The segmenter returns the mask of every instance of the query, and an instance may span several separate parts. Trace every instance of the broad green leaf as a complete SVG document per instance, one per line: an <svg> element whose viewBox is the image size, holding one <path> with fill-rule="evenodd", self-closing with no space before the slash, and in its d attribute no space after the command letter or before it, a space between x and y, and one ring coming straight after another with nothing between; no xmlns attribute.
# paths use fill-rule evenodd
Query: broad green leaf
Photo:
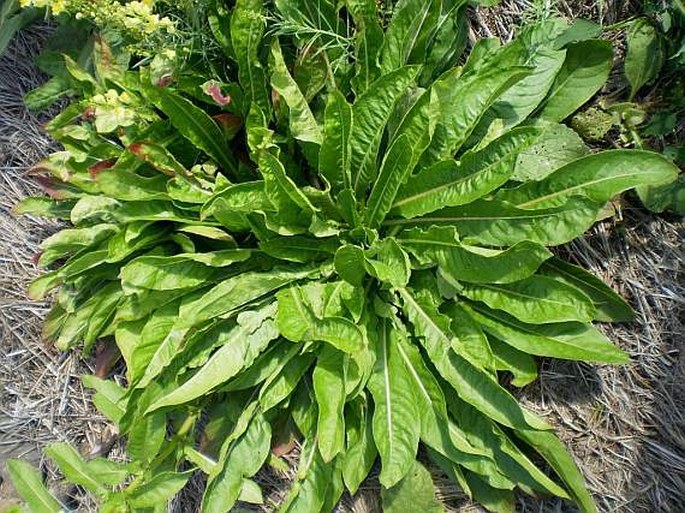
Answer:
<svg viewBox="0 0 685 513"><path fill-rule="evenodd" d="M681 173L675 181L664 185L652 187L640 187L636 189L639 197L642 202L650 211L659 213L665 211L672 212L681 216L685 216L685 173Z"/></svg>
<svg viewBox="0 0 685 513"><path fill-rule="evenodd" d="M292 236L290 237L276 237L259 243L259 249L271 257L292 262L306 263L330 259L334 254L339 245L338 238L316 239L303 236Z"/></svg>
<svg viewBox="0 0 685 513"><path fill-rule="evenodd" d="M128 429L128 437L127 452L133 460L148 464L155 459L165 442L167 429L167 416L162 412L155 412L148 415L143 415L151 403L158 399L163 391L157 386L151 385L142 392L133 408L130 405L121 423Z"/></svg>
<svg viewBox="0 0 685 513"><path fill-rule="evenodd" d="M265 73L259 59L259 50L265 30L265 21L263 13L263 2L259 0L238 0L231 13L230 20L230 36L233 49L238 62L238 71L239 81L246 94L246 104L255 103L265 112L270 112L270 104Z"/></svg>
<svg viewBox="0 0 685 513"><path fill-rule="evenodd" d="M377 451L373 438L372 425L372 416L367 403L359 400L347 404L345 417L346 439L346 449L342 459L342 471L345 485L351 494L355 494L361 484L367 477L376 459Z"/></svg>
<svg viewBox="0 0 685 513"><path fill-rule="evenodd" d="M466 206L443 209L423 217L410 220L386 220L384 226L418 226L445 225L455 227L465 242L469 244L481 244L493 246L507 245L512 246L527 240L538 244L552 246L566 243L583 233L594 224L601 209L601 205L591 200L580 197L570 197L561 207L532 210L518 208L506 202L487 200L478 200Z"/></svg>
<svg viewBox="0 0 685 513"><path fill-rule="evenodd" d="M126 491L127 501L133 508L155 508L173 498L186 484L194 472L193 470L185 472L163 472L158 474L136 487L129 487Z"/></svg>
<svg viewBox="0 0 685 513"><path fill-rule="evenodd" d="M393 205L392 213L407 218L413 218L442 208L467 204L493 191L506 182L512 175L518 154L530 146L539 135L539 131L533 128L523 128L511 131L495 141L479 152L465 154L459 162L451 159L440 162L412 176L401 189Z"/></svg>
<svg viewBox="0 0 685 513"><path fill-rule="evenodd" d="M524 209L542 209L560 206L572 196L583 195L599 203L604 203L621 192L639 186L664 184L676 178L678 169L666 159L656 153L645 151L610 150L585 157L570 163L553 173L540 182L531 182L514 189L502 190L495 195L496 200L506 201Z"/></svg>
<svg viewBox="0 0 685 513"><path fill-rule="evenodd" d="M392 18L385 32L385 39L380 55L381 73L385 75L407 64L422 64L425 60L429 43L434 34L441 11L441 1L435 0L402 0L395 5Z"/></svg>
<svg viewBox="0 0 685 513"><path fill-rule="evenodd" d="M65 220L70 220L70 212L74 205L74 200L56 201L46 197L25 197L13 207L12 212L18 215L31 215L41 217L55 218Z"/></svg>
<svg viewBox="0 0 685 513"><path fill-rule="evenodd" d="M415 460L421 431L421 421L417 398L418 393L413 380L403 361L397 351L397 337L402 336L386 321L382 321L379 327L376 365L368 383L374 401L373 428L373 437L381 459L381 472L379 478L382 485L387 488L394 486L409 472Z"/></svg>
<svg viewBox="0 0 685 513"><path fill-rule="evenodd" d="M440 113L432 141L420 162L423 168L445 159L452 158L468 138L484 114L501 95L507 89L529 74L529 69L520 66L504 67L495 59L485 68L476 70L462 75L459 69L452 70L433 84L432 89L437 95Z"/></svg>
<svg viewBox="0 0 685 513"><path fill-rule="evenodd" d="M442 314L425 298L416 297L408 289L401 289L399 293L403 300L404 310L433 363L441 375L457 392L460 398L473 406L484 414L500 423L515 429L525 429L529 426L535 429L550 429L547 424L526 412L512 395L499 385L496 379L482 370L462 355L451 350L451 332L449 319Z"/></svg>
<svg viewBox="0 0 685 513"><path fill-rule="evenodd" d="M70 229L64 229L49 237L42 242L40 246L42 251L39 261L40 267L46 267L58 260L85 248L90 247L106 239L118 231L118 226L111 224L103 223L90 227Z"/></svg>
<svg viewBox="0 0 685 513"><path fill-rule="evenodd" d="M568 47L566 58L542 106L539 117L551 121L561 122L576 111L592 97L606 82L613 66L613 49L610 41L590 40L574 44Z"/></svg>
<svg viewBox="0 0 685 513"><path fill-rule="evenodd" d="M75 450L72 446L66 443L55 443L45 448L45 453L58 467L67 480L71 482L82 486L92 492L98 495L103 495L107 493L105 486L95 479L86 462Z"/></svg>
<svg viewBox="0 0 685 513"><path fill-rule="evenodd" d="M39 111L52 106L59 100L65 96L72 95L75 93L68 78L62 75L53 77L38 88L34 89L24 96L24 103L29 110ZM0 39L3 37L0 34Z"/></svg>
<svg viewBox="0 0 685 513"><path fill-rule="evenodd" d="M656 77L663 66L665 59L664 44L657 30L647 18L639 18L631 23L627 35L627 51L624 66L625 74L631 87L630 102L642 87Z"/></svg>
<svg viewBox="0 0 685 513"><path fill-rule="evenodd" d="M364 250L360 247L355 245L348 244L340 247L335 254L334 261L335 270L340 277L352 285L358 287L362 284L367 272L366 263L366 258Z"/></svg>
<svg viewBox="0 0 685 513"><path fill-rule="evenodd" d="M129 466L128 464L112 461L101 457L97 457L86 462L87 469L95 480L104 485L109 486L116 486L121 484L130 474Z"/></svg>
<svg viewBox="0 0 685 513"><path fill-rule="evenodd" d="M414 66L406 66L381 77L372 84L366 92L357 99L353 106L352 111L354 121L350 135L351 154L350 165L353 180L352 185L358 196L368 189L376 174L376 162L382 137L387 123L397 102L417 76L419 69Z"/></svg>
<svg viewBox="0 0 685 513"><path fill-rule="evenodd" d="M543 130L542 135L535 141L533 145L525 149L519 154L512 179L517 181L524 182L533 180L538 181L543 179L558 169L571 162L587 155L589 151L582 139L574 130L562 124L550 123L540 120L534 125Z"/></svg>
<svg viewBox="0 0 685 513"><path fill-rule="evenodd" d="M262 411L267 412L280 404L291 396L307 371L314 361L315 355L312 353L306 353L294 357L285 364L278 374L269 378L260 391L259 398L259 403Z"/></svg>
<svg viewBox="0 0 685 513"><path fill-rule="evenodd" d="M351 176L350 159L351 155L350 138L353 124L352 109L341 92L336 90L329 94L324 117L324 129L323 140L319 154L319 171L335 189L349 189L351 185Z"/></svg>
<svg viewBox="0 0 685 513"><path fill-rule="evenodd" d="M396 108L393 117L389 120L388 129L389 140L394 144L395 140L403 136L407 138L405 151L412 154L411 167L414 168L419 159L430 143L434 133L437 121L440 115L437 95L431 89L425 90L417 88L408 92ZM405 102L407 103L406 110L402 108Z"/></svg>
<svg viewBox="0 0 685 513"><path fill-rule="evenodd" d="M271 83L273 87L284 99L289 108L289 124L292 137L301 141L310 142L320 145L323 139L321 130L311 111L306 99L300 90L297 84L290 74L284 61L280 46L276 39L271 47L271 53L274 63L274 68L271 74Z"/></svg>
<svg viewBox="0 0 685 513"><path fill-rule="evenodd" d="M421 81L424 82L439 76L452 67L458 60L466 46L468 35L468 18L465 14L466 2L459 0L442 1L442 11L438 19L436 31L426 57Z"/></svg>
<svg viewBox="0 0 685 513"><path fill-rule="evenodd" d="M589 322L593 320L595 312L595 308L589 297L574 287L548 277L538 275L534 275L519 281L507 284L464 284L464 288L460 290L459 294L472 300L484 303L490 308L501 310L515 317L522 322L536 324L543 324L572 321Z"/></svg>
<svg viewBox="0 0 685 513"><path fill-rule="evenodd" d="M138 289L163 290L190 288L205 284L209 280L216 275L216 268L227 267L234 263L245 261L251 257L251 250L225 250L207 253L196 253L180 254L172 256L144 256L134 259L122 268L120 276L125 290L134 291Z"/></svg>
<svg viewBox="0 0 685 513"><path fill-rule="evenodd" d="M577 322L570 322L541 325L526 324L503 312L491 309L485 306L476 304L461 305L477 320L485 331L519 350L530 354L564 359L592 361L619 364L629 362L629 356L613 344L598 330L590 325Z"/></svg>
<svg viewBox="0 0 685 513"><path fill-rule="evenodd" d="M202 503L202 511L206 513L224 513L230 511L239 497L243 487L244 479L254 476L260 469L268 456L271 446L271 426L262 415L258 414L250 423L244 435L231 444L230 448L223 459L223 467L219 467L211 476Z"/></svg>
<svg viewBox="0 0 685 513"><path fill-rule="evenodd" d="M40 473L30 464L21 460L7 460L7 469L15 489L26 502L32 513L57 513L63 511L63 506L49 492L43 483Z"/></svg>
<svg viewBox="0 0 685 513"><path fill-rule="evenodd" d="M587 295L594 303L597 310L596 320L608 322L620 322L629 321L634 318L634 313L629 304L608 286L595 276L582 268L568 263L558 258L554 258L545 262L541 269L542 274L562 281L577 288Z"/></svg>
<svg viewBox="0 0 685 513"><path fill-rule="evenodd" d="M573 21L572 25L568 28L555 39L554 44L555 49L559 49L571 44L598 38L602 33L602 26L594 22L580 18Z"/></svg>
<svg viewBox="0 0 685 513"><path fill-rule="evenodd" d="M286 338L294 342L317 341L324 341L343 352L352 353L363 348L365 344L364 338L359 328L349 319L336 315L326 315L322 312L317 315L313 309L316 303L321 301L321 296L317 297L317 293L314 289L294 286L284 290L278 293L278 309L277 322L280 333Z"/></svg>
<svg viewBox="0 0 685 513"><path fill-rule="evenodd" d="M516 126L525 120L529 115L535 111L543 100L548 94L557 75L565 62L566 50L555 50L547 46L541 46L535 49L529 49L530 56L524 63L533 67L532 72L502 94L493 105L493 114L498 118L502 119L505 127Z"/></svg>
<svg viewBox="0 0 685 513"><path fill-rule="evenodd" d="M237 172L237 164L231 152L228 141L214 120L203 110L196 106L192 102L169 90L157 87L150 93L151 99L159 109L167 115L174 126L188 141L214 159L225 172L234 176Z"/></svg>
<svg viewBox="0 0 685 513"><path fill-rule="evenodd" d="M271 341L278 337L278 332L272 318L275 313L275 305L271 305L257 312L244 312L237 317L237 325L221 339L222 346L209 359L191 378L183 383L180 387L156 401L148 410L152 411L161 408L185 403L204 396L212 390L239 374L244 369L249 368L260 354L264 351Z"/></svg>
<svg viewBox="0 0 685 513"><path fill-rule="evenodd" d="M313 371L312 378L314 393L318 406L317 438L318 448L325 463L330 461L345 450L345 427L343 414L346 397L345 389L346 375L346 370L349 363L349 356L334 349L330 346L326 346L319 354L316 366Z"/></svg>
<svg viewBox="0 0 685 513"><path fill-rule="evenodd" d="M410 141L406 135L400 135L394 142L384 157L379 174L372 188L364 213L366 226L373 228L380 226L392 206L398 191L406 179L411 170L413 155L411 151L406 151Z"/></svg>
<svg viewBox="0 0 685 513"><path fill-rule="evenodd" d="M429 513L440 513L446 511L436 497L435 487L430 474L428 470L422 465L418 461L414 461L412 467L404 478L391 488L382 490L383 511L389 513L409 513L413 511L419 511Z"/></svg>
<svg viewBox="0 0 685 513"><path fill-rule="evenodd" d="M445 274L460 282L481 283L511 283L526 278L534 273L542 263L552 256L551 252L539 244L524 240L505 250L497 250L464 244L459 241L455 228L433 226L426 230L414 229L403 232L398 239L401 245L411 251L423 263L435 262Z"/></svg>
<svg viewBox="0 0 685 513"><path fill-rule="evenodd" d="M516 503L514 494L509 490L502 490L490 486L479 476L466 471L464 477L474 500L483 506L489 511L493 513L514 513Z"/></svg>

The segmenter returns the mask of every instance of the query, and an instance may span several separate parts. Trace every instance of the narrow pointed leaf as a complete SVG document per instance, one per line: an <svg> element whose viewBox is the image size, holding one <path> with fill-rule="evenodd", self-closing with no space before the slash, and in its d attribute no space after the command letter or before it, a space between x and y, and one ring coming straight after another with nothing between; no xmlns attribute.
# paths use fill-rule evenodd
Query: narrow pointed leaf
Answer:
<svg viewBox="0 0 685 513"><path fill-rule="evenodd" d="M352 108L341 93L337 90L332 92L329 96L324 117L324 129L323 140L319 154L319 172L337 189L349 189L351 185L351 176L350 159L351 155L350 138L353 123Z"/></svg>
<svg viewBox="0 0 685 513"><path fill-rule="evenodd" d="M349 357L327 345L319 355L312 377L314 392L318 406L317 437L318 447L324 462L329 462L338 454L344 452L345 446L345 428L343 412L346 398L345 388L346 372Z"/></svg>
<svg viewBox="0 0 685 513"><path fill-rule="evenodd" d="M29 507L31 512L38 513L57 513L63 510L63 506L51 495L43 483L40 474L33 466L26 462L21 460L7 460L7 469L14 487Z"/></svg>

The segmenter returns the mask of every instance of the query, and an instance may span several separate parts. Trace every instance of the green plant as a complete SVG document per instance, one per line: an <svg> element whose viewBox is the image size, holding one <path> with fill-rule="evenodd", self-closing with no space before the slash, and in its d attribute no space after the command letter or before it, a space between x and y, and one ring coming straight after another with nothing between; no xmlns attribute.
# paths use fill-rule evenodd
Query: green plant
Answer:
<svg viewBox="0 0 685 513"><path fill-rule="evenodd" d="M418 446L469 494L492 511L514 511L514 490L570 498L585 512L596 510L577 467L547 423L520 405L500 380L499 372L509 372L516 387L536 380L536 356L616 363L629 359L590 323L631 319L631 308L609 288L584 270L555 258L549 248L577 238L595 222L613 196L632 187L668 183L678 171L660 155L643 151L610 151L591 155L575 132L560 123L592 97L608 76L612 54L608 44L556 19L529 26L508 46L487 39L476 44L462 67L454 67L464 50L467 28L463 2L406 0L397 4L386 29L381 26L374 0L347 0L342 10L332 1L277 0L272 13L258 0L238 0L232 10L217 6L212 30L234 63L227 78L178 73L169 81L147 66L129 72L100 57L95 77L72 70L87 95L48 124L48 130L65 148L34 168L51 198L28 198L17 211L59 217L74 224L44 242L39 264L55 268L33 283L29 294L39 299L56 290L56 303L45 324L45 336L63 350L116 345L125 364L126 386L89 376L95 404L126 435L131 462L85 461L65 443L46 451L67 478L103 499L102 511L162 510L196 470L208 475L202 511L229 511L238 500L259 501L262 493L253 478L263 465L283 466L270 448L296 435L303 443L298 476L280 511L331 511L345 489L354 494L380 455L384 508L398 512L409 495L436 509L430 477L416 461ZM32 481L18 488L37 511L53 511L55 506ZM315 28L305 34L266 30L265 18ZM556 475L549 477L534 462L537 452Z"/></svg>

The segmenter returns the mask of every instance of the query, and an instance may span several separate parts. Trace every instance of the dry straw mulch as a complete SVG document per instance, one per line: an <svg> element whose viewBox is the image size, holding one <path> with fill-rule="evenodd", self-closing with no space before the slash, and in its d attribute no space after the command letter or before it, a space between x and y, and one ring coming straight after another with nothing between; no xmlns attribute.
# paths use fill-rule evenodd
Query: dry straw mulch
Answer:
<svg viewBox="0 0 685 513"><path fill-rule="evenodd" d="M682 340L685 333L685 225L679 220L649 215L634 205L622 205L619 218L599 224L584 237L559 251L564 257L595 272L628 299L638 313L635 323L601 328L633 357L632 363L623 367L598 366L557 361L542 361L540 379L519 394L524 402L549 420L575 456L602 511L621 513L685 512L685 359ZM21 97L44 79L36 72L31 59L45 34L39 30L19 35L0 63L0 479L5 478L3 460L12 457L23 457L42 467L52 481L56 476L53 469L41 459L40 448L53 441L71 441L86 455L98 453L111 434L108 426L93 408L78 376L91 370L91 362L80 360L77 353L61 354L41 341L41 323L50 305L29 301L24 294L28 283L40 273L33 263L40 241L58 228L58 224L40 219L14 216L10 209L23 197L37 192L24 170L49 152L53 144L39 127L46 118L26 112ZM525 10L535 6L526 1L506 1L498 11L480 10L474 18L474 33L510 38L513 22L520 23ZM574 3L575 11L562 1L556 5L569 14L581 13L610 21L625 13L628 2ZM377 486L371 479L358 498L345 500L340 510L358 512L379 511ZM452 512L481 511L436 473L441 495ZM519 509L526 512L563 512L575 510L561 501L520 498ZM173 502L173 512L195 512L202 482L192 482L182 498ZM267 488L270 507L283 493L289 477L266 473L260 477ZM95 511L95 505L73 489L57 491L75 496L72 504L80 511ZM13 500L11 485L0 481L0 511ZM118 445L110 455L122 457Z"/></svg>

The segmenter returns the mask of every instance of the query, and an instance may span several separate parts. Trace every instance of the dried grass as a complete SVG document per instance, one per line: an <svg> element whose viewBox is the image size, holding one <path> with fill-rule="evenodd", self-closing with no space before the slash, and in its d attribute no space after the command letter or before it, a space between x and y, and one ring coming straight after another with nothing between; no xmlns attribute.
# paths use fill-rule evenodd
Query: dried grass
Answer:
<svg viewBox="0 0 685 513"><path fill-rule="evenodd" d="M598 366L557 361L542 361L540 380L520 392L521 400L553 424L576 458L602 511L624 513L685 512L685 358L682 351L685 317L685 255L683 222L649 215L631 205L624 206L621 221L601 223L583 238L560 250L564 257L594 271L629 300L638 314L635 323L601 328L633 357L632 364L622 367ZM39 329L49 304L30 302L24 292L29 281L39 273L32 262L41 240L59 227L54 223L28 217L15 218L9 210L20 198L37 192L22 171L48 153L52 141L39 129L42 119L25 111L21 96L41 81L30 61L44 35L43 29L20 35L0 63L0 317L0 471L4 471L3 458L22 457L40 464L40 449L50 442L66 440L76 444L84 454L94 453L109 435L109 428L93 408L77 377L90 370L91 362L81 361L76 354L60 354L42 342ZM474 35L497 36L507 41L533 6L546 4L524 0L506 0L498 10L479 9L472 14ZM611 24L630 13L630 2L557 2L555 7L570 16L582 14ZM272 511L287 491L288 483L294 478L297 453L287 456L292 464L287 475L268 470L258 475L267 499L262 511ZM379 512L378 483L372 477L354 499L345 498L338 510L357 513ZM434 474L442 498L450 511L465 513L482 511L438 473ZM200 478L192 481L169 508L175 513L196 511L203 484ZM520 498L517 510L544 513L575 511L558 500ZM71 489L72 503L80 511L96 511L95 505ZM11 487L0 482L0 510L12 500ZM42 468L54 479L53 469L43 461ZM119 446L112 454L121 458Z"/></svg>

